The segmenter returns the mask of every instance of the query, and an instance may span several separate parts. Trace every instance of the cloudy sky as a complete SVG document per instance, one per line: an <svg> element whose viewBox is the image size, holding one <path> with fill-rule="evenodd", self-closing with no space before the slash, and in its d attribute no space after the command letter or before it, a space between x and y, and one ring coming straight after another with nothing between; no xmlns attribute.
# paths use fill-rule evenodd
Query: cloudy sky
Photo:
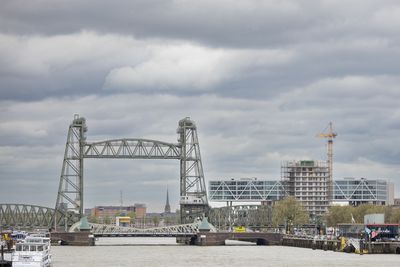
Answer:
<svg viewBox="0 0 400 267"><path fill-rule="evenodd" d="M400 195L400 2L396 0L294 0L269 1L204 0L200 1L178 0L118 0L114 1L42 0L2 0L0 12L0 203L29 203L52 207L55 203L68 127L75 113L85 117L88 125L87 141L121 138L147 138L171 142L177 141L176 129L179 120L190 116L197 124L206 180L226 178L254 177L279 180L281 161L296 159L326 159L325 140L314 137L332 121L338 134L334 144L334 177L388 178L397 184L396 193ZM85 160L85 207L110 204L118 205L122 189L125 204L146 203L150 211L162 211L165 200L165 192L168 184L172 208L178 208L179 161L119 160L89 160Z"/></svg>

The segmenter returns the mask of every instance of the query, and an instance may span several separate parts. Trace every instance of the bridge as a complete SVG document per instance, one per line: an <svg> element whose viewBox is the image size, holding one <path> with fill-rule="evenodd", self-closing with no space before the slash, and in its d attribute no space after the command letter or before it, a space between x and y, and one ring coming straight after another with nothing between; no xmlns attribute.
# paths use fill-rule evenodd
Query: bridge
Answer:
<svg viewBox="0 0 400 267"><path fill-rule="evenodd" d="M60 178L55 208L51 208L26 204L0 204L0 227L39 228L46 228L63 227L67 229L83 217L84 195L84 159L156 159L179 160L180 176L180 219L182 224L190 224L196 218L200 218L208 214L209 208L196 125L194 121L187 117L179 121L177 130L178 138L178 143L170 143L156 140L131 138L116 139L92 142L87 141L86 132L88 131L85 118L75 115L73 120L68 129L67 138Z"/></svg>
<svg viewBox="0 0 400 267"><path fill-rule="evenodd" d="M190 118L185 118L179 121L177 130L178 143L171 143L149 139L127 138L88 142L86 134L88 130L85 118L75 115L73 120L68 129L67 138L61 172L55 208L26 204L0 204L0 228L54 228L68 229L83 217L84 195L84 160L89 159L154 159L179 160L180 176L180 209L182 225L189 225L197 218L209 216L210 222L222 229L230 229L232 225L261 226L270 224L271 215L270 208L257 206L239 206L210 209L206 189L196 125ZM171 232L180 233L177 227ZM99 225L93 225L95 229L101 229ZM109 227L104 228L106 229L111 231Z"/></svg>
<svg viewBox="0 0 400 267"><path fill-rule="evenodd" d="M165 237L192 236L198 232L200 221L196 221L196 222L189 224L174 225L168 226L149 228L143 228L145 229L130 227L121 227L113 225L96 224L90 223L92 229L91 231L95 237L144 237L142 236L151 237ZM69 231L75 231L74 225Z"/></svg>
<svg viewBox="0 0 400 267"><path fill-rule="evenodd" d="M54 217L58 218L58 221L75 221L79 220L78 215L71 213L63 213L57 212L51 208L41 206L24 204L0 204L0 228L32 229L35 228L49 229L54 227Z"/></svg>

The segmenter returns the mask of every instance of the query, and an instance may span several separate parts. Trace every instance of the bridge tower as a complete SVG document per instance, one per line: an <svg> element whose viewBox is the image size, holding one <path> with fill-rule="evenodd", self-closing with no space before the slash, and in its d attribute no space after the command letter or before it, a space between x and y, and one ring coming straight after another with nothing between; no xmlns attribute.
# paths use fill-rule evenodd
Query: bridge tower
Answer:
<svg viewBox="0 0 400 267"><path fill-rule="evenodd" d="M59 225L65 225L65 227L73 224L77 219L79 220L83 215L83 150L86 138L85 133L87 130L85 118L75 115L73 121L69 127L66 144L58 192L55 210L55 214L62 214L59 217L54 219L58 221L63 217L66 222L55 222Z"/></svg>
<svg viewBox="0 0 400 267"><path fill-rule="evenodd" d="M83 117L75 115L74 119L69 128L63 162L55 210L55 225L62 225L69 226L79 220L83 215L83 162L84 158L136 159L180 159L180 191L181 223L192 223L196 217L202 217L207 214L209 209L199 145L195 123L188 118L180 120L177 132L179 135L178 140L178 144L174 144L145 139L119 139L109 140L91 143L86 141L85 133L87 132L86 121Z"/></svg>
<svg viewBox="0 0 400 267"><path fill-rule="evenodd" d="M187 117L179 121L179 125L177 132L179 136L178 139L179 145L181 149L180 170L180 203L181 223L192 223L195 218L207 215L209 208L207 195L202 164L196 126L194 122Z"/></svg>

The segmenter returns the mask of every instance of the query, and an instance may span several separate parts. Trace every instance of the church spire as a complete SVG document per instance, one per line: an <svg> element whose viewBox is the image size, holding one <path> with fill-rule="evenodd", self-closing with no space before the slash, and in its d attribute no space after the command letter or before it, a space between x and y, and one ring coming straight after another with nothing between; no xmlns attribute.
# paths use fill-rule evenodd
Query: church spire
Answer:
<svg viewBox="0 0 400 267"><path fill-rule="evenodd" d="M166 213L171 213L171 210L169 202L169 194L168 187L167 185L167 189L166 202L164 212L164 213L168 214Z"/></svg>

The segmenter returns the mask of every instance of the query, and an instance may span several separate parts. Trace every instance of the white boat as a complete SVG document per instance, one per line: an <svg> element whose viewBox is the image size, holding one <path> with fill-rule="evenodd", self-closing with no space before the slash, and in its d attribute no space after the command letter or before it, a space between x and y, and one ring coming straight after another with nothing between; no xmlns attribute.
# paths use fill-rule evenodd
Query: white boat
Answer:
<svg viewBox="0 0 400 267"><path fill-rule="evenodd" d="M12 267L45 267L50 266L51 261L50 246L50 239L46 237L29 236L25 238L24 243L17 243L15 249L15 250L12 254Z"/></svg>

